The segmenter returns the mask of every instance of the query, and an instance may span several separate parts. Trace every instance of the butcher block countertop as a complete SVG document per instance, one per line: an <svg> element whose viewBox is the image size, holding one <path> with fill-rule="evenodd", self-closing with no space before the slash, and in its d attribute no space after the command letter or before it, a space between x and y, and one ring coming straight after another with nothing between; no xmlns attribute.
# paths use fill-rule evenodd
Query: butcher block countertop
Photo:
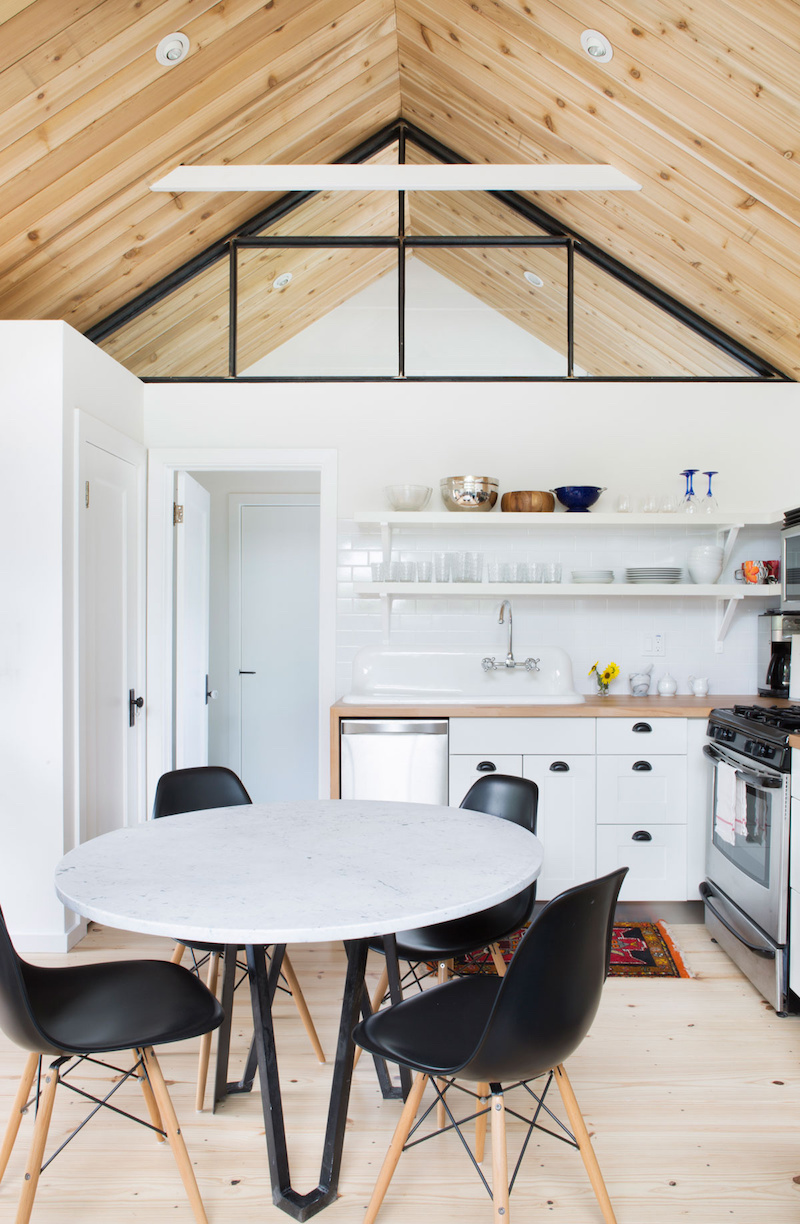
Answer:
<svg viewBox="0 0 800 1224"><path fill-rule="evenodd" d="M446 717L515 718L603 718L670 717L707 718L712 709L730 707L736 704L789 706L792 702L770 698L761 698L748 694L712 694L702 697L683 695L662 698L656 694L643 697L610 694L606 697L587 696L584 703L569 705L517 705L509 704L487 705L443 705L424 704L416 705L396 704L374 705L334 704L331 710L333 721L345 718L442 718Z"/></svg>

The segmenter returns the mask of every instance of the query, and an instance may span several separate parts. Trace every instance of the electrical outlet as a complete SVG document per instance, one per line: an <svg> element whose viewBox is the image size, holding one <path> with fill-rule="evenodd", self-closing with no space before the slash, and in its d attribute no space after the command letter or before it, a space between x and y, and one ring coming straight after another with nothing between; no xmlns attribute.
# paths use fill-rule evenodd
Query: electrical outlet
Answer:
<svg viewBox="0 0 800 1224"><path fill-rule="evenodd" d="M653 641L654 645L653 652L654 656L661 657L665 656L665 635L661 631L653 634Z"/></svg>
<svg viewBox="0 0 800 1224"><path fill-rule="evenodd" d="M661 657L665 656L665 634L662 632L646 633L641 635L640 644L640 653L646 657Z"/></svg>

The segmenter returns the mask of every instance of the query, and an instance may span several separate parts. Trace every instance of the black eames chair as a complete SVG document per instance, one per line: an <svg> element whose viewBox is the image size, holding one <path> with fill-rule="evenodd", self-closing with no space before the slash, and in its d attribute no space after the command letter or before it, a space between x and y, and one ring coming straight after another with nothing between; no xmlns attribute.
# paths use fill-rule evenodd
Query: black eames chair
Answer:
<svg viewBox="0 0 800 1224"><path fill-rule="evenodd" d="M154 1129L160 1141L168 1139L198 1224L206 1224L206 1217L192 1167L153 1045L195 1038L219 1026L224 1015L220 1004L197 977L182 967L167 962L147 960L123 961L58 968L40 968L17 957L0 911L0 1027L9 1038L29 1052L0 1152L0 1180L5 1173L36 1076L36 1120L15 1224L28 1224L40 1175L56 1090L59 1082L95 1103L94 1113L131 1077L141 1085L150 1121L133 1118ZM109 1069L115 1083L102 1101L72 1084L67 1077L87 1062ZM127 1072L97 1056L133 1050L135 1065Z"/></svg>
<svg viewBox="0 0 800 1224"><path fill-rule="evenodd" d="M242 782L232 770L218 766L198 766L171 771L161 776L157 785L153 810L153 819L214 808L250 805L252 801ZM324 1063L325 1057L303 994L287 953L283 958L281 970L319 1062ZM206 983L211 992L216 992L220 958L224 949L220 944L191 942L177 942L172 958L173 963L180 963L187 947L191 950L198 968L197 953L208 957ZM196 1102L197 1111L203 1108L210 1055L211 1033L201 1043L198 1072Z"/></svg>
<svg viewBox="0 0 800 1224"><path fill-rule="evenodd" d="M560 1128L568 1142L579 1149L606 1224L615 1224L615 1217L583 1118L563 1065L587 1035L597 1011L608 970L615 904L627 867L606 876L567 890L540 910L520 943L504 977L476 975L451 980L370 1016L354 1029L354 1041L368 1052L417 1072L370 1202L363 1224L374 1221L408 1138L428 1079L432 1077L435 1093L467 1147L445 1097L457 1078L475 1082L481 1107L490 1093L488 1109L478 1107L484 1125L476 1140L475 1167L482 1161L486 1112L491 1115L492 1187L480 1174L493 1199L495 1224L509 1224L504 1090L524 1086L537 1105L522 1152L533 1129L549 1130L540 1123L545 1114ZM560 1091L571 1132L550 1111L545 1099L553 1080ZM547 1077L536 1093L530 1088L530 1081Z"/></svg>

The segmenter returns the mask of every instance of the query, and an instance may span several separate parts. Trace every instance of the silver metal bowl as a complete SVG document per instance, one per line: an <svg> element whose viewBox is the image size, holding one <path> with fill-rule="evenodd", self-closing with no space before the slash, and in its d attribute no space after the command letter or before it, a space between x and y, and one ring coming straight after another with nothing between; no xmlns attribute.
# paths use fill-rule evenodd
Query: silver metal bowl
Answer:
<svg viewBox="0 0 800 1224"><path fill-rule="evenodd" d="M452 511L490 511L495 505L498 495L498 479L484 476L464 475L444 478L440 481L441 494L445 507Z"/></svg>

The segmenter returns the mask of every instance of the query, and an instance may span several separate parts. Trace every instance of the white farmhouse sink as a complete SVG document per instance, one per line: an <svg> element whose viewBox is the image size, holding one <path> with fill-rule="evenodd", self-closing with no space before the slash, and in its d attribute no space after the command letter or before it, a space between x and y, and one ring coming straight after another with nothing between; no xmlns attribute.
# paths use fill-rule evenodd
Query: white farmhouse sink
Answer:
<svg viewBox="0 0 800 1224"><path fill-rule="evenodd" d="M539 659L539 671L528 672L524 668L483 671L482 659L493 654L498 664L503 662L505 654L497 649L443 650L366 647L359 651L353 662L353 689L341 699L344 704L363 705L414 705L577 704L585 702L585 697L574 690L570 657L562 649L549 646L515 647L515 658L522 662L529 657Z"/></svg>

